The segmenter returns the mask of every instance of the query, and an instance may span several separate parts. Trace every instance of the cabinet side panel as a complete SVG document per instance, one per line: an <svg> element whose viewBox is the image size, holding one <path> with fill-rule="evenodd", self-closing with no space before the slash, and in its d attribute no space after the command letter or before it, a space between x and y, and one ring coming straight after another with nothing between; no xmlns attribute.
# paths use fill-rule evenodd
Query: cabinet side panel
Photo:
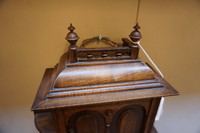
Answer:
<svg viewBox="0 0 200 133"><path fill-rule="evenodd" d="M51 112L43 112L41 113L36 113L35 116L35 124L37 128L40 132L41 133L56 133L55 121L54 120Z"/></svg>
<svg viewBox="0 0 200 133"><path fill-rule="evenodd" d="M157 111L160 103L160 99L162 98L153 98L152 100L150 109L146 120L146 124L144 133L151 133L151 131L152 131L155 118Z"/></svg>

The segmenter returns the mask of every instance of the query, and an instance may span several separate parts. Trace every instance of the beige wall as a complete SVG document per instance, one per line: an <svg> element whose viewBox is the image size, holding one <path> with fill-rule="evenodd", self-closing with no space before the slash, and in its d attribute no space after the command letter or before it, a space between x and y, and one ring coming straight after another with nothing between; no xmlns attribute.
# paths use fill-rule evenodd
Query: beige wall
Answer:
<svg viewBox="0 0 200 133"><path fill-rule="evenodd" d="M94 0L5 0L0 0L0 94L0 133L36 133L37 131L34 126L32 111L30 113L30 108L44 72L45 68L54 66L58 61L60 56L66 51L68 44L64 39L67 32L66 29L71 21L77 29L76 30L80 37L79 44L83 40L101 34L110 38L115 41L120 41L120 37L127 37L131 31L135 20L136 0L102 0L100 1ZM141 12L139 20L142 27L141 31L143 34L142 44L148 52L164 74L166 78L181 94L180 96L167 98L165 106L165 112L160 121L156 122L156 126L161 133L200 133L200 87L200 70L199 72L200 64L200 0L142 0ZM145 56L141 55L142 59Z"/></svg>

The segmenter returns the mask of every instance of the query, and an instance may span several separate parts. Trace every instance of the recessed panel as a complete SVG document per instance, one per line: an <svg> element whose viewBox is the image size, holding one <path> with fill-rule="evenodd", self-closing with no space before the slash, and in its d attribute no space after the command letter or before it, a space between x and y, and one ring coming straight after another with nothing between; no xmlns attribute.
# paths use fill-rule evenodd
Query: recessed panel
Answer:
<svg viewBox="0 0 200 133"><path fill-rule="evenodd" d="M128 106L122 109L116 113L114 119L113 118L112 128L112 132L115 133L142 133L142 128L144 125L145 114L145 110L142 106L138 105L131 105L133 106Z"/></svg>
<svg viewBox="0 0 200 133"><path fill-rule="evenodd" d="M69 126L68 124L67 129L69 133L74 133L72 132L77 133L105 133L105 121L102 115L97 112L93 111L83 111L78 113L77 113L71 117L69 121Z"/></svg>

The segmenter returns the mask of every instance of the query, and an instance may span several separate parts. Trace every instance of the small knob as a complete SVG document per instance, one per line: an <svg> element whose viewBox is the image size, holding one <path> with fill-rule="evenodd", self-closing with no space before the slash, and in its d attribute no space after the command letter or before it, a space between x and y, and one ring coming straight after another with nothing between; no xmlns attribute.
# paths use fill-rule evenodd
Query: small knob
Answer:
<svg viewBox="0 0 200 133"><path fill-rule="evenodd" d="M122 56L122 53L121 52L117 52L116 55L117 57Z"/></svg>
<svg viewBox="0 0 200 133"><path fill-rule="evenodd" d="M108 53L104 52L102 54L102 58L104 58L108 56Z"/></svg>
<svg viewBox="0 0 200 133"><path fill-rule="evenodd" d="M132 41L134 42L138 42L142 37L141 33L139 32L141 31L137 31L141 28L140 27L138 24L138 22L133 28L135 29L129 36Z"/></svg>
<svg viewBox="0 0 200 133"><path fill-rule="evenodd" d="M87 56L88 59L94 58L93 57L92 53L88 53Z"/></svg>
<svg viewBox="0 0 200 133"><path fill-rule="evenodd" d="M69 30L71 31L67 34L65 39L72 45L73 45L77 42L79 38L77 34L74 32L75 28L71 23L70 26L69 25L68 30Z"/></svg>

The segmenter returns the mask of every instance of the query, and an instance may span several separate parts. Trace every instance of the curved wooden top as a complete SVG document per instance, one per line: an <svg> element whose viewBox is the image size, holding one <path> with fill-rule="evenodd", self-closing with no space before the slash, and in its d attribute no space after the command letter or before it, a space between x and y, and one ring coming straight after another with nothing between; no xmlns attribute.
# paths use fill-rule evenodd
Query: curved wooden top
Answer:
<svg viewBox="0 0 200 133"><path fill-rule="evenodd" d="M93 94L73 96L71 96L65 94L70 92L71 91L66 91L66 89L55 90L51 88L50 80L53 74L54 70L52 69L47 69L45 73L39 89L34 102L32 106L32 110L34 111L41 110L46 110L58 108L62 108L75 106L80 105L90 105L100 103L106 103L119 101L123 101L139 99L148 98L162 97L178 95L178 92L168 83L162 78L156 76L156 80L148 80L137 82L127 83L130 85L124 84L117 84L116 86L120 87L124 89L124 87L126 91L122 90L123 91L104 93L98 93L100 94L93 93ZM96 89L108 88L112 88L114 85L112 84L109 86L90 86ZM151 85L149 84L153 85L146 88L145 84L146 85ZM82 91L76 90L80 93ZM76 88L72 88L70 89L74 89ZM81 88L84 89L86 88ZM90 89L92 88L87 88Z"/></svg>
<svg viewBox="0 0 200 133"><path fill-rule="evenodd" d="M121 50L120 52L120 48L116 48L112 49L110 48L99 57L99 52L101 53L103 49L82 49L78 51L74 51L70 50L61 57L58 65L54 68L47 69L42 81L31 110L44 110L49 109L69 107L79 105L84 105L100 103L122 101L139 99L144 98L150 98L170 96L174 95L178 95L178 92L151 68L148 65L137 58L138 54L138 46L133 45L125 39L122 41L126 42L122 48L126 48ZM76 55L77 53L81 54L75 58L71 58L70 55ZM98 52L92 55L91 52ZM85 59L85 55L87 55L87 59ZM131 45L129 47L125 45ZM95 58L91 57L95 55ZM98 55L96 58L96 54ZM70 60L75 59L77 60Z"/></svg>
<svg viewBox="0 0 200 133"><path fill-rule="evenodd" d="M105 64L89 66L86 64L83 66L66 67L58 76L55 82L54 88L62 88L76 86L97 85L113 83L125 82L136 81L142 80L155 79L154 75L151 69L143 63L142 62L130 63L120 63L119 61L119 64Z"/></svg>

